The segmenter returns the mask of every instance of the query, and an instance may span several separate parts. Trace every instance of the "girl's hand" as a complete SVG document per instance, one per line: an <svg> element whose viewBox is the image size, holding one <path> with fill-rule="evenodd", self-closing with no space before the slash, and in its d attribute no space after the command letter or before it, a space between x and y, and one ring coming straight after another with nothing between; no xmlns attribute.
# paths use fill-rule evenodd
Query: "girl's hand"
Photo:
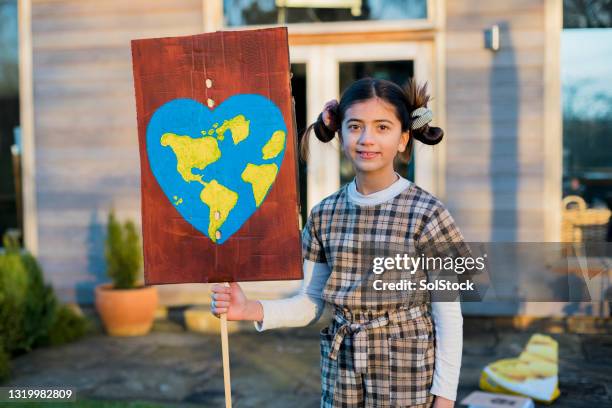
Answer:
<svg viewBox="0 0 612 408"><path fill-rule="evenodd" d="M232 281L229 287L222 284L214 284L211 288L211 313L220 318L220 314L226 313L227 320L255 320L259 321L263 320L263 309L258 301L252 301L248 300L238 283Z"/></svg>
<svg viewBox="0 0 612 408"><path fill-rule="evenodd" d="M434 400L433 408L453 408L454 406L454 401L445 398L440 396L436 396Z"/></svg>
<svg viewBox="0 0 612 408"><path fill-rule="evenodd" d="M322 118L323 122L327 128L333 130L337 130L338 126L336 116L338 106L338 102L335 98L325 103L322 114Z"/></svg>

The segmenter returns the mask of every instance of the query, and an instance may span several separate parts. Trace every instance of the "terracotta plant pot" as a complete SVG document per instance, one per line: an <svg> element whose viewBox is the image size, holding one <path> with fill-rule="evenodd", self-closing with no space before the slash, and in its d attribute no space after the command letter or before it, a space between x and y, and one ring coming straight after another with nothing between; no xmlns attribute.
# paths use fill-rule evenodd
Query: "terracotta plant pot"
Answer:
<svg viewBox="0 0 612 408"><path fill-rule="evenodd" d="M107 333L114 336L136 336L148 334L152 326L156 309L158 302L158 294L156 286L144 286L133 289L112 289L112 284L108 283L96 286L95 291L95 306L101 318Z"/></svg>

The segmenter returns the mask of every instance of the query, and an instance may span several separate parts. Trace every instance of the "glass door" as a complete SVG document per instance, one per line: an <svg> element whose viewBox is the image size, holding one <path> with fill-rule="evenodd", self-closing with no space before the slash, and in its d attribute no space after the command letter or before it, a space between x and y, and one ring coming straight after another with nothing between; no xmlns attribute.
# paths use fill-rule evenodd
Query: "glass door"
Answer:
<svg viewBox="0 0 612 408"><path fill-rule="evenodd" d="M387 79L403 85L409 77L415 77L420 81L428 81L430 91L435 95L434 75L432 70L433 48L430 42L407 42L292 46L290 50L294 82L299 68L304 77L302 83L307 91L298 97L297 88L293 91L296 104L296 111L300 110L299 104L304 104L306 121L302 124L298 123L298 130L315 121L326 101L339 98L343 90L355 80L367 76ZM337 140L326 144L319 142L314 135L309 139L310 157L307 164L301 166L300 182L305 184L306 197L302 196L302 210L303 216L320 200L337 190L341 185L352 180L354 176L350 163L343 156ZM431 147L426 147L416 143L411 163L396 162L396 170L405 177L409 178L435 194L436 167L435 160ZM429 107L435 112L436 108L435 104Z"/></svg>

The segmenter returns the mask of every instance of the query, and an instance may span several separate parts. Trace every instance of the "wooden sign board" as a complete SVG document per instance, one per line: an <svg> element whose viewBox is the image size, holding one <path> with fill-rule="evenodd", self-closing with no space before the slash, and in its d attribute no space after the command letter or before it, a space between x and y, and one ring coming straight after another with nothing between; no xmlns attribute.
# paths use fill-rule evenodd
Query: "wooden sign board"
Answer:
<svg viewBox="0 0 612 408"><path fill-rule="evenodd" d="M132 51L141 167L143 252L145 284L168 284L172 283L281 280L302 279L299 221L299 193L297 183L297 142L291 92L287 32L285 28L224 32L179 37L132 40Z"/></svg>

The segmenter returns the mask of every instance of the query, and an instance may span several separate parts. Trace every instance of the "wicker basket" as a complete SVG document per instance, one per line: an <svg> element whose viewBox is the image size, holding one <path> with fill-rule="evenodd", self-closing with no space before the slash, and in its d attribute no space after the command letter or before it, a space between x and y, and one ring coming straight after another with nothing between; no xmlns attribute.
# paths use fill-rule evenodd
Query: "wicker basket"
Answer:
<svg viewBox="0 0 612 408"><path fill-rule="evenodd" d="M607 228L611 212L609 209L588 209L586 203L580 196L571 195L563 198L561 242L581 242L594 241L601 242L606 240Z"/></svg>

